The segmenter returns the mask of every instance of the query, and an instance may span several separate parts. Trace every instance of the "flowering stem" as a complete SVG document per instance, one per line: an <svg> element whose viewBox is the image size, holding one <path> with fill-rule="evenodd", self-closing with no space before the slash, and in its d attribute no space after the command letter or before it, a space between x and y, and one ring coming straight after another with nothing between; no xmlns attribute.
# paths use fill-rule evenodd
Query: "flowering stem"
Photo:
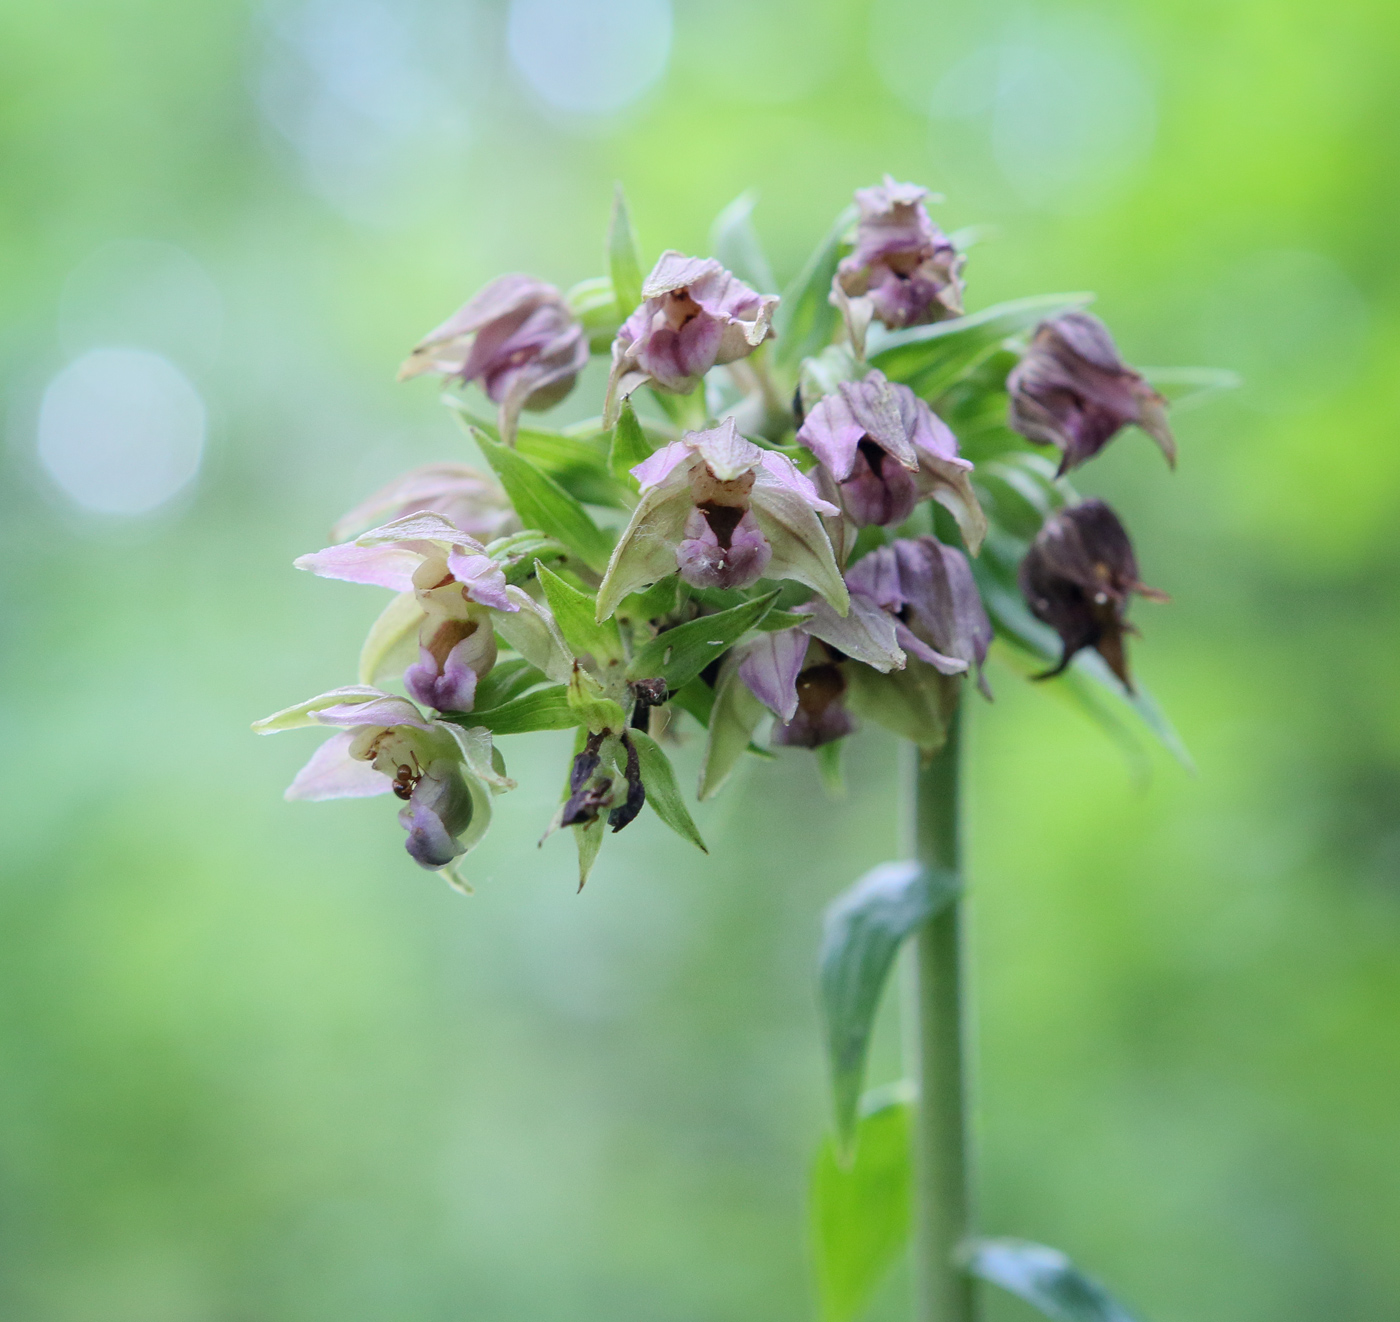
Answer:
<svg viewBox="0 0 1400 1322"><path fill-rule="evenodd" d="M960 897L942 909L915 934L911 1045L918 1096L914 1133L913 1260L916 1322L973 1322L977 1314L972 1280L956 1264L956 1251L970 1230L962 958L963 905ZM913 769L913 855L929 869L960 870L960 714L953 713L945 744L927 765Z"/></svg>

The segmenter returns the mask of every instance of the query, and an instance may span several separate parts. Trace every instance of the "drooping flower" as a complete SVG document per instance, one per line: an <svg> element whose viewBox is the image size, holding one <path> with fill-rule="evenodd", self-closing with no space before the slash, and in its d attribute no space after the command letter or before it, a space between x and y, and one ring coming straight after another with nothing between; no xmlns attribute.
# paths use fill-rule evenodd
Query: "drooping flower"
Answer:
<svg viewBox="0 0 1400 1322"><path fill-rule="evenodd" d="M325 726L338 731L320 747L286 790L286 799L312 801L393 793L405 802L398 819L408 835L405 846L412 859L427 870L446 869L484 836L491 817L491 793L515 788L493 765L490 735L483 729L469 730L427 718L409 701L363 685L335 690L256 722L253 729L262 734L312 726Z"/></svg>
<svg viewBox="0 0 1400 1322"><path fill-rule="evenodd" d="M1091 499L1060 510L1047 519L1022 562L1019 574L1020 587L1033 614L1056 631L1062 642L1062 657L1055 667L1037 678L1048 678L1062 673L1080 650L1092 646L1131 693L1132 685L1125 652L1124 634L1135 631L1126 619L1126 609L1133 593L1158 601L1168 600L1164 593L1141 584L1138 566L1130 538L1116 514L1101 500Z"/></svg>
<svg viewBox="0 0 1400 1322"><path fill-rule="evenodd" d="M587 335L557 288L527 275L511 274L491 282L419 343L399 371L400 381L428 372L480 383L487 396L498 405L502 439L512 442L521 409L544 410L567 396L589 356Z"/></svg>
<svg viewBox="0 0 1400 1322"><path fill-rule="evenodd" d="M503 489L492 478L467 465L449 462L421 466L399 476L347 513L332 528L332 539L346 542L369 528L417 513L438 513L461 532L484 543L520 530L520 523Z"/></svg>
<svg viewBox="0 0 1400 1322"><path fill-rule="evenodd" d="M929 191L916 185L899 183L887 174L883 185L855 191L859 215L855 248L839 265L832 287L832 300L843 312L859 355L863 356L865 331L872 318L893 330L923 324L962 314L962 271L965 259L929 217L924 203Z"/></svg>
<svg viewBox="0 0 1400 1322"><path fill-rule="evenodd" d="M847 681L839 665L828 658L805 667L795 679L796 707L792 719L775 725L772 735L772 744L813 749L836 741L854 732L855 723L844 703Z"/></svg>
<svg viewBox="0 0 1400 1322"><path fill-rule="evenodd" d="M896 525L908 518L919 499L930 495L953 513L969 549L976 553L986 532L986 520L968 477L974 465L959 456L957 439L947 425L909 387L889 381L880 371L872 369L862 380L840 382L836 391L823 397L807 415L797 433L797 440L811 450L837 483L845 512L857 526Z"/></svg>
<svg viewBox="0 0 1400 1322"><path fill-rule="evenodd" d="M319 576L386 587L411 596L417 610L391 603L393 626L401 635L417 627L419 659L404 671L404 685L415 700L439 711L471 711L478 681L494 666L497 652L490 610L516 612L521 605L508 594L503 572L476 541L460 532L439 514L418 513L366 532L354 540L299 558L294 564Z"/></svg>
<svg viewBox="0 0 1400 1322"><path fill-rule="evenodd" d="M1096 456L1122 427L1134 422L1151 436L1174 467L1177 448L1166 418L1166 402L1137 372L1124 364L1105 325L1085 312L1071 312L1039 325L1026 355L1007 377L1009 426L1032 441L1056 445L1062 453L1060 475Z"/></svg>
<svg viewBox="0 0 1400 1322"><path fill-rule="evenodd" d="M685 581L696 587L743 588L764 576L792 579L812 587L840 611L846 610L847 593L819 515L838 513L786 456L759 447L740 435L731 417L710 430L686 433L631 470L640 483L641 499L614 550L598 594L598 619L608 619L624 596L679 571Z"/></svg>
<svg viewBox="0 0 1400 1322"><path fill-rule="evenodd" d="M771 319L779 298L760 295L712 259L689 258L676 251L664 252L642 287L643 303L625 320L613 344L613 364L603 413L610 425L618 400L646 382L672 393L689 393L711 367L736 361L752 352L771 332Z"/></svg>

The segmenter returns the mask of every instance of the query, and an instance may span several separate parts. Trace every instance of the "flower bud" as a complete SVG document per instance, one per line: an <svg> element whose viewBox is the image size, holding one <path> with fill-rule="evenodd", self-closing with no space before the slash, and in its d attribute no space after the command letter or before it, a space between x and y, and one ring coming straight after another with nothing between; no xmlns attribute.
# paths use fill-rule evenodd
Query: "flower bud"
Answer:
<svg viewBox="0 0 1400 1322"><path fill-rule="evenodd" d="M521 409L546 410L567 395L589 356L587 336L557 288L526 275L512 274L491 282L450 318L423 339L400 369L400 381L427 372L479 382L490 399L498 405L502 439L512 442Z"/></svg>
<svg viewBox="0 0 1400 1322"><path fill-rule="evenodd" d="M832 301L843 310L857 350L863 354L864 329L873 318L892 330L927 323L962 314L962 270L965 259L931 220L923 202L929 191L915 185L897 183L887 174L884 185L855 191L860 214L854 250L840 262L833 284Z"/></svg>
<svg viewBox="0 0 1400 1322"><path fill-rule="evenodd" d="M1125 654L1124 634L1135 631L1126 619L1126 609L1133 594L1165 602L1167 595L1140 583L1137 562L1129 536L1114 512L1101 500L1091 499L1058 511L1047 520L1022 562L1019 574L1020 587L1034 616L1057 631L1064 649L1058 665L1036 678L1048 678L1062 673L1079 650L1092 646L1131 693L1132 685Z"/></svg>
<svg viewBox="0 0 1400 1322"><path fill-rule="evenodd" d="M1135 371L1122 362L1107 328L1099 320L1085 312L1072 312L1038 326L1027 353L1007 378L1009 426L1031 441L1056 445L1062 453L1061 475L1094 457L1125 424L1136 423L1154 439L1172 466L1176 461L1176 446L1166 418L1166 401Z"/></svg>
<svg viewBox="0 0 1400 1322"><path fill-rule="evenodd" d="M667 392L688 394L711 367L736 361L752 352L771 332L771 318L779 298L760 295L712 259L689 258L674 250L664 253L642 287L643 302L624 322L613 345L613 366L604 407L605 420L611 422L617 399L648 382Z"/></svg>
<svg viewBox="0 0 1400 1322"><path fill-rule="evenodd" d="M771 742L776 745L814 749L845 737L854 731L855 723L844 704L847 683L838 665L830 661L823 661L801 671L796 680L797 704L796 713L790 721L774 725Z"/></svg>
<svg viewBox="0 0 1400 1322"><path fill-rule="evenodd" d="M843 381L810 410L797 433L797 440L814 453L838 485L845 513L858 526L899 524L908 518L918 500L929 495L952 511L970 551L977 552L987 524L968 477L973 465L958 455L958 441L946 424L907 386L890 382L879 370L872 370L860 381Z"/></svg>
<svg viewBox="0 0 1400 1322"><path fill-rule="evenodd" d="M410 514L424 512L439 514L461 532L484 543L520 530L520 523L503 489L494 480L470 466L457 463L442 463L423 466L402 474L344 515L331 530L333 541L347 541L375 525L393 522Z"/></svg>

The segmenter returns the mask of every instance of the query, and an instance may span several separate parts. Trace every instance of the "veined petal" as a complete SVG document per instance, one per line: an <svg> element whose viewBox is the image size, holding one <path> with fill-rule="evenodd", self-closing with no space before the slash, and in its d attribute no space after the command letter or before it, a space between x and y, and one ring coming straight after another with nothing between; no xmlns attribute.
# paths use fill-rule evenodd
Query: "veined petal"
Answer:
<svg viewBox="0 0 1400 1322"><path fill-rule="evenodd" d="M645 460L630 470L633 477L637 479L643 496L649 490L658 487L678 466L692 459L693 451L684 441L674 441L656 451Z"/></svg>
<svg viewBox="0 0 1400 1322"><path fill-rule="evenodd" d="M460 748L464 760L470 772L497 793L507 792L517 787L517 782L496 770L491 732L483 727L464 728L454 723L441 723Z"/></svg>
<svg viewBox="0 0 1400 1322"><path fill-rule="evenodd" d="M736 649L738 673L751 692L783 721L791 721L799 703L796 684L808 647L808 635L801 627L763 634Z"/></svg>
<svg viewBox="0 0 1400 1322"><path fill-rule="evenodd" d="M759 456L759 464L762 471L773 482L800 496L813 509L822 515L835 516L840 512L837 506L822 498L812 480L800 471L787 456L774 451L762 450ZM760 479L760 485L769 485Z"/></svg>
<svg viewBox="0 0 1400 1322"><path fill-rule="evenodd" d="M967 661L944 655L918 638L905 624L896 623L896 638L909 655L932 666L942 674L947 675L962 674L970 668Z"/></svg>
<svg viewBox="0 0 1400 1322"><path fill-rule="evenodd" d="M315 714L322 709L359 703L368 703L389 696L379 689L364 685L355 685L332 690L273 714L254 723L251 729L260 734L268 734L293 729L309 727L318 724Z"/></svg>
<svg viewBox="0 0 1400 1322"><path fill-rule="evenodd" d="M603 580L598 590L597 618L600 622L610 617L624 597L677 571L676 549L683 538L687 518L692 507L688 484L667 484L648 492L643 496L613 551Z"/></svg>
<svg viewBox="0 0 1400 1322"><path fill-rule="evenodd" d="M417 635L425 614L415 591L405 591L392 599L373 624L362 648L359 663L359 678L363 685L376 685L381 679L399 675L417 656Z"/></svg>
<svg viewBox="0 0 1400 1322"><path fill-rule="evenodd" d="M978 553L987 531L987 520L974 491L964 461L939 459L924 451L921 457L920 469L916 482L922 494L928 495L948 509L953 516L969 552L974 555Z"/></svg>
<svg viewBox="0 0 1400 1322"><path fill-rule="evenodd" d="M421 554L398 545L381 545L367 546L354 543L346 543L299 557L294 562L294 566L326 578L385 587L401 592L411 589L413 574L424 558Z"/></svg>
<svg viewBox="0 0 1400 1322"><path fill-rule="evenodd" d="M353 758L348 751L356 733L348 730L333 735L322 743L285 792L284 798L290 801L320 801L341 798L374 796L390 792L390 778L377 771L367 762Z"/></svg>
<svg viewBox="0 0 1400 1322"><path fill-rule="evenodd" d="M703 458L715 478L721 481L732 481L753 470L769 454L742 436L738 431L733 416L728 416L712 429L686 433L683 443ZM784 457L773 454L772 458L779 458L791 465Z"/></svg>
<svg viewBox="0 0 1400 1322"><path fill-rule="evenodd" d="M825 602L817 600L808 605L812 615L806 627L808 632L849 656L883 673L903 669L906 663L906 654L900 646L895 618L862 593L854 592L850 599L850 609L845 617L838 616Z"/></svg>
<svg viewBox="0 0 1400 1322"><path fill-rule="evenodd" d="M390 728L405 726L430 731L435 724L423 716L415 704L404 698L382 693L368 700L361 699L318 708L310 717L315 724L349 727L363 727L372 726Z"/></svg>
<svg viewBox="0 0 1400 1322"><path fill-rule="evenodd" d="M848 609L849 595L836 563L830 542L816 512L809 501L789 487L776 483L755 483L750 498L751 510L774 553L766 571L769 577L791 579L811 587L825 598L843 616Z"/></svg>
<svg viewBox="0 0 1400 1322"><path fill-rule="evenodd" d="M478 553L484 550L481 544L466 535L440 514L427 511L419 511L367 531L355 539L355 545L365 547L413 541L434 541L449 545L457 544Z"/></svg>

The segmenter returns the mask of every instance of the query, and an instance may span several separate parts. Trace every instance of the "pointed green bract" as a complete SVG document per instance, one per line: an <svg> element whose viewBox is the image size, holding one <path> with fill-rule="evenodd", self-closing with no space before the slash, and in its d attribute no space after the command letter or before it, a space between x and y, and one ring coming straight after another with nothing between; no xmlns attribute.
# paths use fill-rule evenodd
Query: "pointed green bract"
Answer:
<svg viewBox="0 0 1400 1322"><path fill-rule="evenodd" d="M749 190L739 196L719 213L711 227L710 242L712 255L727 269L760 293L775 292L777 285L751 220L757 197L756 191Z"/></svg>
<svg viewBox="0 0 1400 1322"><path fill-rule="evenodd" d="M1033 327L1042 321L1088 305L1094 297L1089 292L1038 296L1006 302L966 316L884 334L871 333L869 361L890 379L907 385L926 400L936 399L999 347L1009 336Z"/></svg>
<svg viewBox="0 0 1400 1322"><path fill-rule="evenodd" d="M812 1242L822 1322L850 1322L864 1311L879 1284L900 1255L909 1236L911 1216L911 1089L897 1086L869 1096L858 1124L852 1158L844 1163L833 1139L824 1139L813 1170L811 1193Z"/></svg>
<svg viewBox="0 0 1400 1322"><path fill-rule="evenodd" d="M579 715L569 703L567 685L555 684L512 699L497 707L475 710L469 713L443 713L439 719L468 727L482 726L495 735L528 733L543 730L571 728L581 723Z"/></svg>
<svg viewBox="0 0 1400 1322"><path fill-rule="evenodd" d="M713 797L723 786L751 745L754 733L767 710L739 676L736 668L731 664L722 668L707 716L708 736L701 767L697 797L702 801Z"/></svg>
<svg viewBox="0 0 1400 1322"><path fill-rule="evenodd" d="M588 823L576 825L571 828L578 852L579 874L578 890L582 890L590 874L602 845L604 836L604 818L600 817Z"/></svg>
<svg viewBox="0 0 1400 1322"><path fill-rule="evenodd" d="M625 320L641 302L643 275L641 260L633 232L621 182L615 185L614 200L608 237L607 252L610 275L620 319Z"/></svg>
<svg viewBox="0 0 1400 1322"><path fill-rule="evenodd" d="M792 282L783 290L780 304L774 315L775 359L779 365L792 368L804 357L820 351L830 341L839 316L828 298L839 260L842 243L857 216L856 206L850 205L841 212L827 235Z"/></svg>
<svg viewBox="0 0 1400 1322"><path fill-rule="evenodd" d="M641 776L646 792L646 801L669 828L704 852L709 852L689 813L677 784L674 770L665 752L657 742L644 732L634 729L628 731L628 736L637 750Z"/></svg>
<svg viewBox="0 0 1400 1322"><path fill-rule="evenodd" d="M1011 1239L984 1239L971 1241L962 1256L966 1271L1017 1296L1055 1322L1135 1322L1135 1318L1098 1283L1077 1269L1063 1253L1036 1243Z"/></svg>
<svg viewBox="0 0 1400 1322"><path fill-rule="evenodd" d="M595 619L596 602L593 596L574 587L542 565L537 565L537 576L551 611L568 646L578 658L590 657L600 666L623 657L623 649L618 627L614 618L599 624Z"/></svg>
<svg viewBox="0 0 1400 1322"><path fill-rule="evenodd" d="M1240 388L1244 380L1238 373L1225 369L1180 367L1176 368L1139 368L1138 370L1151 386L1171 404L1174 413L1201 404L1219 393Z"/></svg>
<svg viewBox="0 0 1400 1322"><path fill-rule="evenodd" d="M884 984L900 946L907 936L956 898L961 884L956 872L927 870L913 860L878 864L826 909L819 960L821 1003L825 1023L838 1141L846 1151L853 1139L871 1032Z"/></svg>
<svg viewBox="0 0 1400 1322"><path fill-rule="evenodd" d="M611 550L610 539L593 521L579 501L521 453L493 440L478 428L471 427L473 437L504 487L522 523L560 540L590 568L601 573L606 567Z"/></svg>
<svg viewBox="0 0 1400 1322"><path fill-rule="evenodd" d="M652 447L634 411L630 398L624 398L612 435L609 462L613 475L618 481L629 485L629 489L635 490L638 484L629 471L652 454Z"/></svg>
<svg viewBox="0 0 1400 1322"><path fill-rule="evenodd" d="M757 625L776 600L778 591L773 592L710 616L705 616L661 633L638 650L628 668L628 679L664 677L670 690L680 689L693 679L744 633Z"/></svg>

